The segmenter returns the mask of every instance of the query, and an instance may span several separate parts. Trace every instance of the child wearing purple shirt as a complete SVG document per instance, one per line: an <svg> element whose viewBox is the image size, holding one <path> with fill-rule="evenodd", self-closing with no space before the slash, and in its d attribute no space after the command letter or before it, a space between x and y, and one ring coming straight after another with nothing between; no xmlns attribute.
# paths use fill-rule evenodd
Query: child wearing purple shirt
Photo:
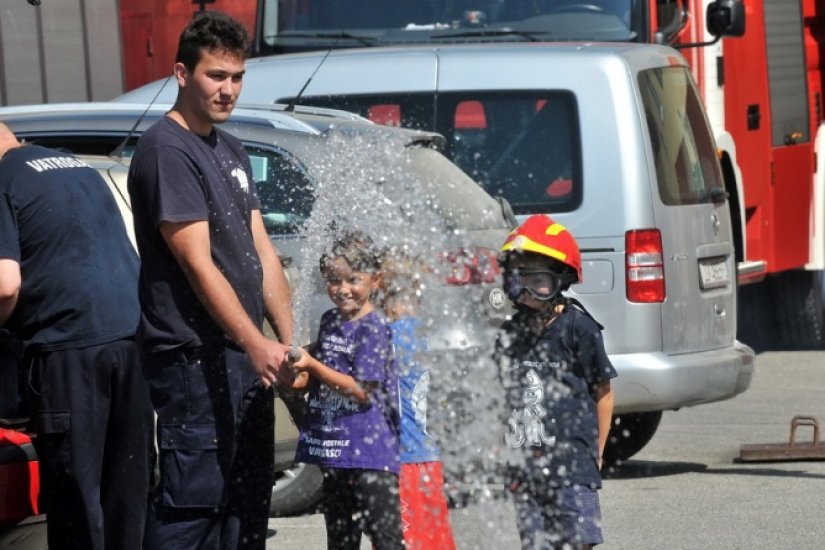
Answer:
<svg viewBox="0 0 825 550"><path fill-rule="evenodd" d="M296 461L319 465L324 475L323 504L329 549L359 549L362 533L366 533L377 550L403 549L398 482L399 462L399 439L398 382L392 359L392 340L386 320L371 302L380 282L380 256L368 236L355 232L347 232L335 241L330 252L322 256L320 265L329 296L336 307L322 315L317 344L312 355L305 353L293 365L297 376L292 388L309 391L306 412L302 422Z"/></svg>

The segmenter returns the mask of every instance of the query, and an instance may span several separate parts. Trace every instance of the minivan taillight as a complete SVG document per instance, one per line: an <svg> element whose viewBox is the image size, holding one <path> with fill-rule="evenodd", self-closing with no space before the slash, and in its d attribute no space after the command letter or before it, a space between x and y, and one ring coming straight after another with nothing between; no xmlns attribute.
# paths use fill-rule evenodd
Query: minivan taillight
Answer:
<svg viewBox="0 0 825 550"><path fill-rule="evenodd" d="M660 303L664 301L666 293L665 286L662 239L660 231L655 229L635 230L626 232L625 253L626 281L626 295L629 302L644 303Z"/></svg>
<svg viewBox="0 0 825 550"><path fill-rule="evenodd" d="M443 281L448 285L461 286L469 284L492 283L496 281L501 272L497 259L497 252L486 248L479 247L472 249L460 249L456 251L442 252L438 256L437 270Z"/></svg>

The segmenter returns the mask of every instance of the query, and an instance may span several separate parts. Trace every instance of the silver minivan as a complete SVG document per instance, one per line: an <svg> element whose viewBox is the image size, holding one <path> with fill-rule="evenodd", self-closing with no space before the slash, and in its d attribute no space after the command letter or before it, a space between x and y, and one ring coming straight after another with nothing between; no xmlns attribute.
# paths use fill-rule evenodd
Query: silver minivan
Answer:
<svg viewBox="0 0 825 550"><path fill-rule="evenodd" d="M492 194L505 197L518 217L544 211L568 227L582 247L585 283L572 287L575 294L605 326L606 347L620 375L615 384L617 423L605 458L624 459L641 449L654 434L663 411L731 398L749 388L754 363L754 351L736 340L736 281L731 221L713 137L685 59L673 49L648 45L514 43L496 44L393 47L283 55L248 61L242 103L296 103L345 109L381 123L435 131L447 137L447 155ZM158 82L124 95L122 100L150 100L164 83Z"/></svg>

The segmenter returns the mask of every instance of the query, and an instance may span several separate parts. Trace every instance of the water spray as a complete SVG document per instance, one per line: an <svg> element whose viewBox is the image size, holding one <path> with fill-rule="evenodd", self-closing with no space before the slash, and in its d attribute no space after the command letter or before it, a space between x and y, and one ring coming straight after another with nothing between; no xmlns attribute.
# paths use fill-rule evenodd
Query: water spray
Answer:
<svg viewBox="0 0 825 550"><path fill-rule="evenodd" d="M461 480L461 492L470 491L484 499L500 438L500 430L492 428L498 417L497 366L492 361L492 350L465 340L462 323L475 323L479 312L477 303L441 283L443 267L440 259L446 252L467 249L473 245L463 227L475 224L471 219L464 220L461 209L445 211L440 210L441 196L452 194L452 173L433 163L427 148L411 147L408 136L376 128L370 133L354 134L332 129L326 133L323 152L307 164L306 170L314 179L314 201L311 213L300 225L300 249L295 255L299 272L292 298L295 333L300 335L309 327L316 327L319 314L333 306L321 291L323 285L318 272L320 261L335 231L356 230L368 234L383 251L403 251L403 257L421 258L428 265L419 273L424 279L418 312L421 336L427 340L429 351L417 358L430 371L428 427L439 441L445 470L453 480ZM300 361L304 350L297 344L305 340L298 336L286 358L291 362ZM485 334L483 341L492 345L494 336Z"/></svg>

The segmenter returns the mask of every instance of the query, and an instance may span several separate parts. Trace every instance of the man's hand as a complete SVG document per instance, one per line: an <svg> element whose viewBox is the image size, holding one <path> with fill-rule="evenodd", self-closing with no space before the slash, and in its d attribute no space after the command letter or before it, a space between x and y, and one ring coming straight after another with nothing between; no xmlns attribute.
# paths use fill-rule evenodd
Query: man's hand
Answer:
<svg viewBox="0 0 825 550"><path fill-rule="evenodd" d="M262 335L255 343L246 347L246 352L254 369L258 372L265 387L269 387L273 384L283 387L291 384L294 376L288 364L287 357L290 347L266 338Z"/></svg>

